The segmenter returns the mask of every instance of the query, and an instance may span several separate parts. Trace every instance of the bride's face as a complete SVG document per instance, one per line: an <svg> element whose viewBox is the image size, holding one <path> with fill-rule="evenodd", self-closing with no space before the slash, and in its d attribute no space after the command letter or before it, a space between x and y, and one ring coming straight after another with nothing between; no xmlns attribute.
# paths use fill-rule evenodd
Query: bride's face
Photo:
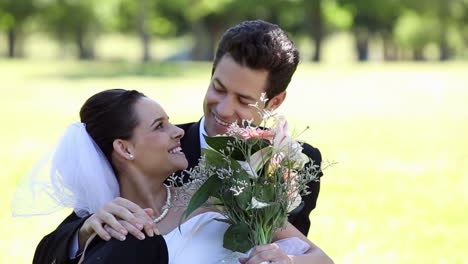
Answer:
<svg viewBox="0 0 468 264"><path fill-rule="evenodd" d="M135 107L135 112L138 118L139 122L138 126L134 129L132 138L130 141L132 145L134 158L133 162L138 168L148 175L156 173L162 173L169 176L174 172L180 170L185 169L188 165L185 155L181 152L180 141L184 134L183 130L175 126L169 122L169 118L161 106L149 98L143 97L136 102Z"/></svg>

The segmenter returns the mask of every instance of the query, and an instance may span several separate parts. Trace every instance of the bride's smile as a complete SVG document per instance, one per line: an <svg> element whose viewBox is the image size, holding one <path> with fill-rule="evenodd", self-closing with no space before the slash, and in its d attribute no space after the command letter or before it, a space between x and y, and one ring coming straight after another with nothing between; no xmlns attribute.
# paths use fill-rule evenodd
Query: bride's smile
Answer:
<svg viewBox="0 0 468 264"><path fill-rule="evenodd" d="M161 106L154 101L145 97L141 97L136 103L134 107L134 113L137 117L138 123L134 130L131 138L126 142L122 142L123 147L117 146L117 152L122 149L120 156L126 158L125 164L134 167L148 175L170 175L176 171L185 169L188 164L180 144L180 139L184 136L184 131L169 122L169 118ZM132 158L124 155L130 153Z"/></svg>

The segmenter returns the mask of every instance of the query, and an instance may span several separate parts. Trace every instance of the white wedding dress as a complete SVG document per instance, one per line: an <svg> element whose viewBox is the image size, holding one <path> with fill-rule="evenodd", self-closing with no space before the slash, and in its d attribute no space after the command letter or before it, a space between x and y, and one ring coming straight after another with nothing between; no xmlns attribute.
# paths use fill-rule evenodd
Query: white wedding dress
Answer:
<svg viewBox="0 0 468 264"><path fill-rule="evenodd" d="M215 220L217 218L224 218L224 216L216 212L205 212L189 219L180 226L180 232L178 227L164 236L168 248L169 256L169 264L196 264L239 263L237 258L248 256L245 254L231 251L223 247L223 236L229 225L226 223ZM309 249L309 245L303 241L297 238L290 238L275 242L288 254L292 254L297 255L305 253Z"/></svg>

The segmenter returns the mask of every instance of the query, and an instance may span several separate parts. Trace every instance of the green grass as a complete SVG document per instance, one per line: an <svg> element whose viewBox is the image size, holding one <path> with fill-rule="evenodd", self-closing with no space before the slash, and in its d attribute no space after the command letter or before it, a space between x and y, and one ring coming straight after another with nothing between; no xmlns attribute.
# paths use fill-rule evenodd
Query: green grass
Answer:
<svg viewBox="0 0 468 264"><path fill-rule="evenodd" d="M298 131L309 125L309 130L300 137L321 149L324 159L338 161L337 165L325 171L318 205L311 216L312 226L309 238L320 246L338 263L468 263L465 251L468 244L468 193L464 191L468 183L468 85L467 64L343 64L301 65L288 91L288 99L281 108ZM210 63L160 64L143 65L119 62L27 61L0 61L0 89L2 97L0 112L2 146L0 150L0 191L2 195L0 202L0 263L30 263L38 241L58 225L69 211L48 216L28 218L10 218L10 204L16 185L29 169L56 141L68 123L78 120L79 108L89 96L101 90L111 88L139 89L162 104L175 123L197 120L202 114L202 101L209 79Z"/></svg>

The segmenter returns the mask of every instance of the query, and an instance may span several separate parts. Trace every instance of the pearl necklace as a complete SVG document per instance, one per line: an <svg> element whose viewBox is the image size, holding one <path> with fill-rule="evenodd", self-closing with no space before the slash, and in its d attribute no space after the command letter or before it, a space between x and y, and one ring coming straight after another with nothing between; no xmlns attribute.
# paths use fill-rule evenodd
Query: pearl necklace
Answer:
<svg viewBox="0 0 468 264"><path fill-rule="evenodd" d="M165 205L162 207L163 211L160 216L154 219L153 222L156 223L160 222L167 214L169 210L171 203L171 192L169 186L165 185L167 193Z"/></svg>

